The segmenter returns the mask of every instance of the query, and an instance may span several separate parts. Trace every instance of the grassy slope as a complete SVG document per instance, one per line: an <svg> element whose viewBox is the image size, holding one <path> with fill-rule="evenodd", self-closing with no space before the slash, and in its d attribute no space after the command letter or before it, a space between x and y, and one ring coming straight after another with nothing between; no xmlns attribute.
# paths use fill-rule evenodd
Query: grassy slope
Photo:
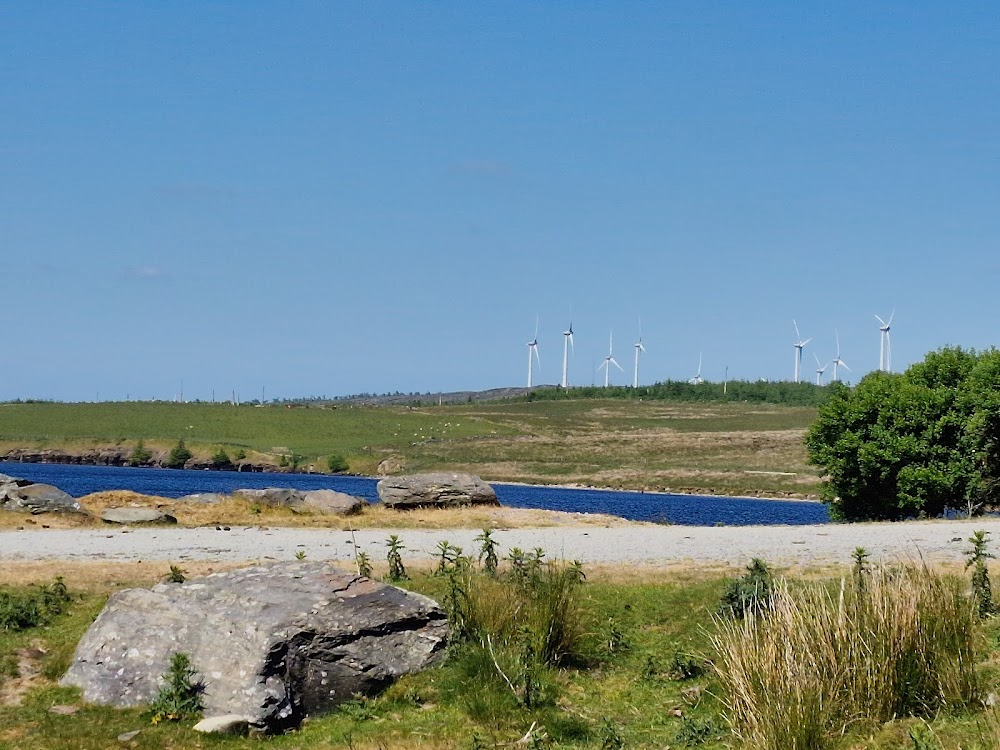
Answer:
<svg viewBox="0 0 1000 750"><path fill-rule="evenodd" d="M81 750L102 750L116 745L117 735L135 729L143 730L128 746L139 748L243 748L257 745L282 750L307 747L322 750L337 748L472 748L474 734L483 748L509 746L538 720L558 748L626 747L631 748L691 747L700 729L707 735L698 746L714 750L733 745L713 693L719 687L710 675L682 681L671 674L670 666L676 652L712 659L709 636L723 581L715 575L672 573L671 577L593 576L583 590L586 615L595 634L616 647L593 669L566 670L558 677L558 697L555 703L532 712L501 705L490 718L475 720L468 713L469 697L475 697L451 664L404 679L379 699L356 704L306 723L301 730L261 742L234 738L206 738L191 731L191 722L151 725L139 710L116 710L82 704L77 690L56 687L54 681L68 665L74 646L119 578L89 575L82 600L50 627L18 634L0 633L0 657L33 644L45 651L37 665L42 673L19 707L0 705L0 747L16 750L48 750L71 747ZM877 727L859 727L833 744L837 749L876 750L912 746L907 736L917 720L900 720ZM931 723L941 749L997 747L997 739L983 745L980 715L942 715ZM418 573L410 587L441 598L445 580ZM79 707L74 715L59 715L48 711L54 703ZM992 622L984 645L995 650L997 625ZM622 739L623 745L606 744L609 727ZM151 572L134 571L134 578L151 583ZM987 689L994 689L995 673L987 684Z"/></svg>
<svg viewBox="0 0 1000 750"><path fill-rule="evenodd" d="M202 404L137 403L65 404L0 404L0 449L21 446L78 450L109 444L131 445L141 438L151 449L167 450L182 437L193 450L207 456L217 448L242 449L275 461L283 453L299 453L320 470L325 456L335 453L347 455L354 473L373 474L381 460L392 455L403 460L406 471L445 469L471 471L491 480L742 494L815 494L819 484L814 470L806 464L802 435L816 414L814 408L745 404L699 404L610 400L574 400L423 407L260 408Z"/></svg>

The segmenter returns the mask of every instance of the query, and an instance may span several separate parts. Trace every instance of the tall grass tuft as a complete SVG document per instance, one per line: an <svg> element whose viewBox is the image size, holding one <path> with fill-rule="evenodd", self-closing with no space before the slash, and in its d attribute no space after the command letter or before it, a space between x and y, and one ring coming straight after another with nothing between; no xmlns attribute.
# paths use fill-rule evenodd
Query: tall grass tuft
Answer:
<svg viewBox="0 0 1000 750"><path fill-rule="evenodd" d="M769 603L747 612L743 620L720 619L714 641L719 655L716 666L720 678L728 723L745 747L761 750L822 750L851 723L858 721L883 722L898 716L929 716L944 708L973 705L979 693L974 667L977 620L975 608L956 578L935 573L925 567L879 568L866 573L863 587L844 580L836 591L815 583L793 588L785 581L777 582Z"/></svg>
<svg viewBox="0 0 1000 750"><path fill-rule="evenodd" d="M452 643L456 667L463 677L456 689L471 715L484 717L512 702L528 710L553 703L555 690L554 668L585 664L596 649L577 594L584 580L579 567L541 562L541 554L532 554L530 566L513 563L509 571L502 575L476 571L471 563L454 567L449 572L448 590L445 601L452 630ZM477 684L474 700L469 697L468 684Z"/></svg>

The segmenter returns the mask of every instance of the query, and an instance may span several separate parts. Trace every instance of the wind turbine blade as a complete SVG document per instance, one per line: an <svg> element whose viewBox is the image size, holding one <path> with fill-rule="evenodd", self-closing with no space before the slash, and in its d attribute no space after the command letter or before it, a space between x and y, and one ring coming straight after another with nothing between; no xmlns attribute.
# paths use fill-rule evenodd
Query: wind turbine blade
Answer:
<svg viewBox="0 0 1000 750"><path fill-rule="evenodd" d="M809 337L811 338L805 340L801 342L800 346L803 347L813 340L813 337Z"/></svg>
<svg viewBox="0 0 1000 750"><path fill-rule="evenodd" d="M620 371L624 372L623 368L617 362L614 358L609 358L608 362L609 361L617 367Z"/></svg>
<svg viewBox="0 0 1000 750"><path fill-rule="evenodd" d="M875 314L876 319L884 326L887 325L886 323L880 316L876 315Z"/></svg>
<svg viewBox="0 0 1000 750"><path fill-rule="evenodd" d="M814 353L814 357L816 361L818 367L820 367L822 366L817 354Z"/></svg>
<svg viewBox="0 0 1000 750"><path fill-rule="evenodd" d="M795 329L796 335L796 340L800 340L801 336L795 319L793 319L793 325Z"/></svg>
<svg viewBox="0 0 1000 750"><path fill-rule="evenodd" d="M839 366L843 367L849 371L850 372L852 372L851 368L845 363L847 362L839 361Z"/></svg>
<svg viewBox="0 0 1000 750"><path fill-rule="evenodd" d="M893 320L895 311L893 307L893 309L891 313L887 324L890 325L891 325L892 321Z"/></svg>
<svg viewBox="0 0 1000 750"><path fill-rule="evenodd" d="M540 359L537 345L532 347L535 357L537 363L540 367Z"/></svg>
<svg viewBox="0 0 1000 750"><path fill-rule="evenodd" d="M641 341L638 343L638 347L644 354L646 351L646 350L644 346Z"/></svg>
<svg viewBox="0 0 1000 750"><path fill-rule="evenodd" d="M533 339L533 340L537 340L537 336L539 325L539 318L540 317L536 316L536 322L535 333Z"/></svg>
<svg viewBox="0 0 1000 750"><path fill-rule="evenodd" d="M575 348L573 336L572 329L570 329L569 337L569 341L572 353L576 354L575 353Z"/></svg>
<svg viewBox="0 0 1000 750"><path fill-rule="evenodd" d="M837 351L837 358L839 359L840 355L839 332L836 328L835 330L835 334Z"/></svg>

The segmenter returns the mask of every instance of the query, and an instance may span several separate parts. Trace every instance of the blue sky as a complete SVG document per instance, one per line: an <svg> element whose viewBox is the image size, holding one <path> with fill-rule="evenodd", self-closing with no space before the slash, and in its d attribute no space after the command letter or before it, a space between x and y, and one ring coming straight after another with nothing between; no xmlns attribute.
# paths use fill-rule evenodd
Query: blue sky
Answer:
<svg viewBox="0 0 1000 750"><path fill-rule="evenodd" d="M0 399L174 398L183 379L186 397L278 396L473 389L525 384L527 346L539 318L540 382L559 382L563 332L572 315L576 335L570 382L589 385L614 330L617 383L629 382L640 315L646 352L639 373L643 382L692 377L703 351L705 378L791 378L795 319L806 338L804 378L834 355L834 328L856 377L879 365L878 316L896 312L892 330L894 370L948 343L981 348L997 344L1000 217L1000 10L990 3L736 3L681 2L647 3L266 3L248 2L7 3L0 6L0 335L7 363L0 375Z"/></svg>

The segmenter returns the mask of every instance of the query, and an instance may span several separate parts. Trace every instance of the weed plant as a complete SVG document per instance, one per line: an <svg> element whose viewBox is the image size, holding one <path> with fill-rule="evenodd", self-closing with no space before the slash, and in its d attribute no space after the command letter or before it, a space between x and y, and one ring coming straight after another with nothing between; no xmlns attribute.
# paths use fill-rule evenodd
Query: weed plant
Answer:
<svg viewBox="0 0 1000 750"><path fill-rule="evenodd" d="M973 546L966 554L967 560L965 569L972 568L972 589L979 616L983 618L990 616L996 612L986 560L996 557L987 551L987 531L977 530L968 540Z"/></svg>
<svg viewBox="0 0 1000 750"><path fill-rule="evenodd" d="M0 591L0 631L18 631L45 625L58 615L63 613L71 598L61 577L57 577L52 584L36 588L26 593L20 593L8 591Z"/></svg>
<svg viewBox="0 0 1000 750"><path fill-rule="evenodd" d="M386 544L388 548L387 554L388 570L388 580L395 582L406 580L408 576L403 562L401 552L405 547L400 539L397 535L393 534L387 539Z"/></svg>
<svg viewBox="0 0 1000 750"><path fill-rule="evenodd" d="M716 666L722 686L727 718L735 734L747 747L762 750L818 750L832 745L832 738L856 721L878 724L902 716L933 716L943 709L974 706L979 694L975 665L976 614L959 581L919 566L894 569L879 568L868 573L864 590L844 580L836 592L817 583L793 587L783 580L776 584L768 604L748 610L742 620L720 618L714 642L718 654Z"/></svg>
<svg viewBox="0 0 1000 750"><path fill-rule="evenodd" d="M195 679L196 673L187 654L178 652L172 655L170 665L164 677L164 683L150 708L152 724L166 720L174 721L192 718L199 716L204 707L202 696L205 690L204 682Z"/></svg>
<svg viewBox="0 0 1000 750"><path fill-rule="evenodd" d="M758 558L754 558L742 577L728 583L722 597L720 608L721 614L738 618L742 618L750 612L766 609L771 598L774 586L773 577L766 563Z"/></svg>

